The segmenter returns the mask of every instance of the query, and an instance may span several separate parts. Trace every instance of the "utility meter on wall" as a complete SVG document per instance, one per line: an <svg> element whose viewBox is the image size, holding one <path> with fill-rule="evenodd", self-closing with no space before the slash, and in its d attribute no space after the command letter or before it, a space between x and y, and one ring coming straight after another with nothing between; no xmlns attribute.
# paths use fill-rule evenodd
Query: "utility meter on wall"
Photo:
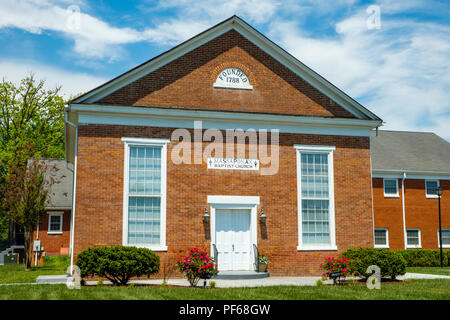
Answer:
<svg viewBox="0 0 450 320"><path fill-rule="evenodd" d="M35 240L33 243L33 251L40 251L41 249L40 244L40 240Z"/></svg>

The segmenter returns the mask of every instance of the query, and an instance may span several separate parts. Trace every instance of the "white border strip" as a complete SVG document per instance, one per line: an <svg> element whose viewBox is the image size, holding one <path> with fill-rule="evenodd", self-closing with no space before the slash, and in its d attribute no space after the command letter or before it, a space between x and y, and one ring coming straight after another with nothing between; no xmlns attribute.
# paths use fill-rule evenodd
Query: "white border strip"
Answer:
<svg viewBox="0 0 450 320"><path fill-rule="evenodd" d="M124 142L124 165L123 208L123 222L122 243L124 246L128 246L128 198L129 170L129 149L130 145L137 145L158 146L162 148L161 153L161 178L160 223L160 244L131 244L131 246L142 247L148 248L155 251L167 251L166 238L166 187L167 165L167 144L171 141L168 139L154 139L144 138L122 137L122 141Z"/></svg>

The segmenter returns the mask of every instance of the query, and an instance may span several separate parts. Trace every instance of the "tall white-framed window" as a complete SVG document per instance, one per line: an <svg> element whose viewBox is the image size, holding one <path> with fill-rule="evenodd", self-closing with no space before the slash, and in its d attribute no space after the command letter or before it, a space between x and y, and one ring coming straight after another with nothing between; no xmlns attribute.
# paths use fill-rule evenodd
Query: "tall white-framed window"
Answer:
<svg viewBox="0 0 450 320"><path fill-rule="evenodd" d="M399 197L398 180L396 179L388 179L384 178L383 181L384 197Z"/></svg>
<svg viewBox="0 0 450 320"><path fill-rule="evenodd" d="M388 229L386 228L375 228L374 231L374 247L377 248L389 248L389 244Z"/></svg>
<svg viewBox="0 0 450 320"><path fill-rule="evenodd" d="M166 251L166 183L167 161L167 144L171 141L167 139L128 138L121 138L125 145L124 158L124 192L123 215L123 245L149 248L156 251Z"/></svg>
<svg viewBox="0 0 450 320"><path fill-rule="evenodd" d="M450 229L442 229L442 248L450 248ZM439 229L437 230L438 236L438 247L439 249L440 245Z"/></svg>
<svg viewBox="0 0 450 320"><path fill-rule="evenodd" d="M337 250L335 232L334 186L333 153L335 146L319 146L293 145L297 153L297 188L298 210L298 250Z"/></svg>
<svg viewBox="0 0 450 320"><path fill-rule="evenodd" d="M63 212L49 212L48 215L48 234L62 234L63 214Z"/></svg>
<svg viewBox="0 0 450 320"><path fill-rule="evenodd" d="M407 241L406 248L421 248L421 234L420 229L406 229L407 237Z"/></svg>
<svg viewBox="0 0 450 320"><path fill-rule="evenodd" d="M425 180L425 184L426 198L437 198L437 189L439 186L439 180Z"/></svg>

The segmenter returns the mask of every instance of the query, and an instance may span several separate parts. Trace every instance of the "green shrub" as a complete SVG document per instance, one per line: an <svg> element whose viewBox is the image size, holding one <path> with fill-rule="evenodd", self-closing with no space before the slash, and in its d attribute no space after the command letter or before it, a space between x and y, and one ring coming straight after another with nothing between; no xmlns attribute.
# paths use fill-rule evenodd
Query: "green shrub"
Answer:
<svg viewBox="0 0 450 320"><path fill-rule="evenodd" d="M440 267L440 250L415 249L411 249L407 250L393 250L400 253L405 258L408 267ZM444 250L443 253L443 262L444 266L450 266L449 264L450 250Z"/></svg>
<svg viewBox="0 0 450 320"><path fill-rule="evenodd" d="M407 263L401 253L393 250L373 248L359 248L357 249L349 249L340 256L347 258L351 258L352 267L356 276L368 278L371 274L366 273L368 267L372 265L380 267L381 277L389 277L394 280L396 276L405 274Z"/></svg>
<svg viewBox="0 0 450 320"><path fill-rule="evenodd" d="M158 272L160 264L159 256L149 249L124 246L104 246L100 247L91 247L81 252L77 258L76 264L80 269L82 277L93 276L105 277L115 285L126 285L131 277L138 277L144 275L148 276Z"/></svg>

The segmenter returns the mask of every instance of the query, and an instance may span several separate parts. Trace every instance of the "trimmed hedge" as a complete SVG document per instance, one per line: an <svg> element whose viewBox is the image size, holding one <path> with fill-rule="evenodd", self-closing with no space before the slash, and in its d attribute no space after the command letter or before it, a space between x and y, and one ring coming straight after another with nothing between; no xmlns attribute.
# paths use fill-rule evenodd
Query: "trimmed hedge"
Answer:
<svg viewBox="0 0 450 320"><path fill-rule="evenodd" d="M440 267L440 250L416 249L411 249L407 250L392 250L400 253L405 259L408 267ZM450 266L450 250L443 250L443 266Z"/></svg>
<svg viewBox="0 0 450 320"><path fill-rule="evenodd" d="M81 277L94 276L104 277L111 281L114 285L126 285L131 277L138 277L144 275L150 278L150 275L158 272L160 264L159 256L149 249L125 246L111 246L91 247L81 252L77 257L76 265L80 268Z"/></svg>
<svg viewBox="0 0 450 320"><path fill-rule="evenodd" d="M392 250L373 248L359 248L357 249L349 249L341 254L341 257L351 258L352 267L355 275L367 278L372 274L370 273L366 273L368 267L372 265L376 265L380 267L381 277L389 277L394 280L398 275L402 275L406 273L407 263L401 253Z"/></svg>

